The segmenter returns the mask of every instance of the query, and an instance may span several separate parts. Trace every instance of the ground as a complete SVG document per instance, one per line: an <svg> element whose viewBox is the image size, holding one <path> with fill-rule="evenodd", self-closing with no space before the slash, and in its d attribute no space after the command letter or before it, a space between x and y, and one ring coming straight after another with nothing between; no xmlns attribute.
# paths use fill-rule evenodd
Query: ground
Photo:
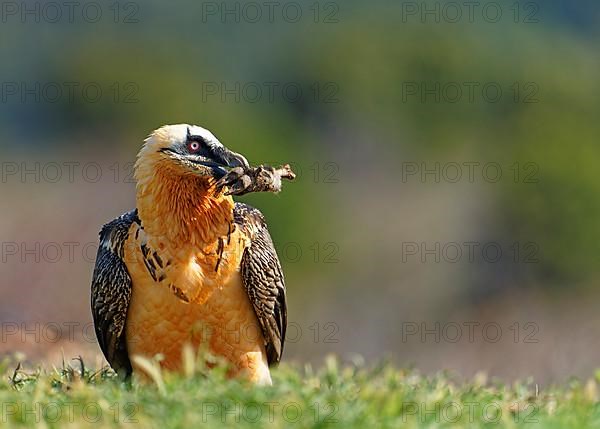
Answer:
<svg viewBox="0 0 600 429"><path fill-rule="evenodd" d="M151 374L148 380L126 384L119 381L106 369L94 372L86 367L84 361L76 360L55 369L24 369L13 359L6 359L0 363L0 428L126 428L251 427L380 428L452 428L504 427L513 428L600 428L600 412L597 380L571 381L560 386L540 388L531 382L519 382L508 385L492 380L481 374L468 381L459 381L457 377L444 373L424 377L414 370L402 369L386 363L368 367L360 364L340 364L335 358L328 358L320 369L283 364L273 371L274 387L256 387L226 378L226 368L218 366L209 371L190 358L186 363L186 375L177 375L160 372L152 362L144 362Z"/></svg>

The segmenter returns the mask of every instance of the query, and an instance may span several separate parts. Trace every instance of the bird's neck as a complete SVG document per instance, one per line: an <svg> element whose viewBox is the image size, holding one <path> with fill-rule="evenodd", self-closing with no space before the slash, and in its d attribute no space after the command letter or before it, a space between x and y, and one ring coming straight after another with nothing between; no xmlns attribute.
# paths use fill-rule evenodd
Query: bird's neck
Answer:
<svg viewBox="0 0 600 429"><path fill-rule="evenodd" d="M138 179L136 200L139 216L146 233L154 237L162 237L176 246L183 244L202 247L215 241L218 237L228 234L233 218L234 203L231 197L225 196L221 193L215 194L214 180L201 178L193 175L183 176L178 176L159 168L142 180Z"/></svg>

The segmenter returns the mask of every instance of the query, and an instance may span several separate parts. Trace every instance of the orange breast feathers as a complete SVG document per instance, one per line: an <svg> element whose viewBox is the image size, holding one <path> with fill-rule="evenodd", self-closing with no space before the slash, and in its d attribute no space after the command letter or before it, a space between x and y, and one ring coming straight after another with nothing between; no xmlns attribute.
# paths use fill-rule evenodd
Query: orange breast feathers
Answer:
<svg viewBox="0 0 600 429"><path fill-rule="evenodd" d="M183 241L179 246L175 246L163 237L153 237L146 233L145 228L136 224L132 225L127 243L125 247L125 260L135 288L136 280L151 282L155 285L154 292L158 286L168 290L180 300L186 303L204 304L214 292L222 288L239 273L242 255L245 249L249 244L248 239L232 222L226 235L217 237L213 242L198 247Z"/></svg>
<svg viewBox="0 0 600 429"><path fill-rule="evenodd" d="M152 357L160 353L163 357L162 366L175 370L181 367L181 352L185 344L196 346L207 345L212 353L222 356L231 363L235 373L242 372L253 381L269 383L270 379L262 331L241 279L240 270L241 258L250 241L233 222L233 199L220 195L214 196L214 183L205 182L193 176L187 176L174 181L168 171L157 169L149 183L138 182L138 213L143 225L132 225L125 249L125 262L132 280L132 294L126 324L127 347L130 357L137 355Z"/></svg>

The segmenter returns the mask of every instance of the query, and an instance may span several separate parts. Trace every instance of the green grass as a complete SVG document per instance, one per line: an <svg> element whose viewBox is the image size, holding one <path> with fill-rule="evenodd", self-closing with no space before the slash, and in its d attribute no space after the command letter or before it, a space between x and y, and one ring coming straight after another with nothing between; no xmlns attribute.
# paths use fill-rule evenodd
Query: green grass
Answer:
<svg viewBox="0 0 600 429"><path fill-rule="evenodd" d="M483 375L468 381L460 381L446 373L425 377L412 370L399 369L387 363L367 368L361 365L341 365L332 357L318 370L282 365L273 372L274 383L273 387L256 387L226 378L224 367L218 367L210 371L189 364L185 376L154 371L151 380L124 385L105 369L93 373L81 361L50 370L24 370L12 360L0 362L0 428L129 428L264 427L407 428L483 427L534 428L587 428L600 427L597 384L596 379L585 382L572 381L564 385L536 391L536 385L530 382L519 382L509 385L487 380Z"/></svg>

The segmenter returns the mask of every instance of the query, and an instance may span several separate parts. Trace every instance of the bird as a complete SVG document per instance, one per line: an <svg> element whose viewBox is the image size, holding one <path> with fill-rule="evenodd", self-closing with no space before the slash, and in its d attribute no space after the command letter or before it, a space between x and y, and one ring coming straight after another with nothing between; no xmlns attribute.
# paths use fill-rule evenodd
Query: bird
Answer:
<svg viewBox="0 0 600 429"><path fill-rule="evenodd" d="M134 167L136 186L136 208L107 223L101 229L91 288L91 307L96 335L101 349L111 367L125 380L143 370L136 362L135 356L153 358L160 354L160 367L173 371L182 371L183 346L207 347L209 352L224 359L231 375L262 385L272 384L270 368L280 362L285 340L287 321L286 291L283 271L263 215L258 209L233 200L232 196L218 189L217 182L232 168L249 169L249 163L245 157L228 149L208 130L195 124L164 125L151 133L140 149Z"/></svg>

